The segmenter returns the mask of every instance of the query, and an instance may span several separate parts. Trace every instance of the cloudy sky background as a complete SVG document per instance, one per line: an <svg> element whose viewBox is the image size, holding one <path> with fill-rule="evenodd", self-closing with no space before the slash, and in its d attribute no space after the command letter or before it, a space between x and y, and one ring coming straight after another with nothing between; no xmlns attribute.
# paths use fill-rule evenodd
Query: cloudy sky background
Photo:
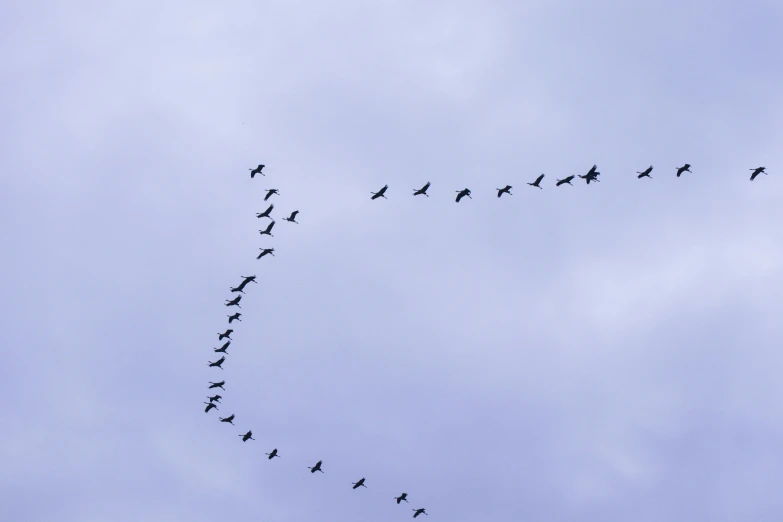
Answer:
<svg viewBox="0 0 783 522"><path fill-rule="evenodd" d="M783 6L777 1L296 2L10 2L0 6L0 264L3 419L0 429L0 519L27 521L398 521L424 506L433 521L779 521L783 515L783 393L780 314L783 303L783 102ZM226 323L228 288L254 273L261 284L249 285L223 371L206 367ZM276 188L274 238L258 236L266 188ZM602 173L600 184L554 187L554 179L586 172L595 162ZM203 413L208 380L227 380L220 412ZM264 162L268 176L249 180L248 167ZM761 164L771 172L750 183L748 170ZM370 193L389 183L388 200L370 201ZM474 199L454 204L455 190L471 188ZM254 260L259 247L273 246L277 257ZM509 183L514 194L498 200L494 189ZM431 180L430 199L410 194ZM407 491L412 504L397 506L391 497ZM676 179L674 169L687 161L694 171ZM543 171L544 191L525 186ZM299 226L279 220L298 208ZM243 444L237 436L250 428L257 440ZM635 177L653 163L652 181ZM234 412L236 428L216 420ZM321 458L326 474L306 470ZM369 489L349 489L363 475ZM283 459L264 460L275 446Z"/></svg>

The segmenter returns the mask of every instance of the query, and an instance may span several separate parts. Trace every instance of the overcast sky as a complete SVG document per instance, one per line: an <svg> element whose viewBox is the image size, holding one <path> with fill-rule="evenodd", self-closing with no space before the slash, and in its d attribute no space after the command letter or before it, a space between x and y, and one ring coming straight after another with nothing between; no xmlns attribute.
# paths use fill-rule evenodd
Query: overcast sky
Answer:
<svg viewBox="0 0 783 522"><path fill-rule="evenodd" d="M783 354L783 101L783 7L780 2L654 1L422 1L42 2L31 0L0 5L0 268L3 420L0 424L0 519L30 522L401 521L423 506L433 521L727 521L778 522L783 515ZM252 273L223 370L207 367L227 322L229 289ZM276 188L273 238L261 236L264 189ZM601 183L554 187L554 180L587 171L597 163ZM208 381L227 382L219 412L204 413ZM455 191L467 187L474 197L455 204ZM259 247L274 247L276 256L255 260ZM267 176L250 179L248 169L260 163ZM410 195L430 180L429 198ZM514 194L497 199L495 189L508 184ZM299 209L298 226L280 219ZM527 186L544 172L543 191ZM388 199L369 200L386 183ZM770 171L749 182L751 167ZM652 163L652 180L635 178ZM243 443L238 435L250 429L256 440ZM236 427L216 420L234 412ZM308 473L322 459L325 474ZM674 176L684 162L693 172ZM363 476L368 488L350 489ZM394 504L405 491L411 504ZM274 447L283 458L265 460Z"/></svg>

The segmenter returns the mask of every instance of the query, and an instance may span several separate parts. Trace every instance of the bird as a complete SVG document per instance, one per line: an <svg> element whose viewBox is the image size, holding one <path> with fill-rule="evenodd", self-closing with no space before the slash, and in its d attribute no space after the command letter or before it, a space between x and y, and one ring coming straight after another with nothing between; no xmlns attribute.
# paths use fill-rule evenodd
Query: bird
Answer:
<svg viewBox="0 0 783 522"><path fill-rule="evenodd" d="M240 296L238 296L232 300L226 300L225 305L226 307L235 306L242 308L239 304L242 298L241 294Z"/></svg>
<svg viewBox="0 0 783 522"><path fill-rule="evenodd" d="M236 320L240 322L241 322L241 318L240 320L239 318L242 314L238 312L232 315L227 315L229 324Z"/></svg>
<svg viewBox="0 0 783 522"><path fill-rule="evenodd" d="M413 195L425 195L426 197L430 197L429 196L426 192L430 186L432 184L428 181L423 187L417 190L414 190Z"/></svg>
<svg viewBox="0 0 783 522"><path fill-rule="evenodd" d="M406 501L404 502L408 503L407 497L407 493L403 492L399 497L394 497L396 501L397 505L401 503L401 501Z"/></svg>
<svg viewBox="0 0 783 522"><path fill-rule="evenodd" d="M266 201L274 194L280 195L279 194L279 190L277 189L269 189L265 192L267 192L266 197L265 195L264 201Z"/></svg>
<svg viewBox="0 0 783 522"><path fill-rule="evenodd" d="M288 218L283 218L283 220L299 224L295 220L296 216L299 212L297 209L295 212L294 210Z"/></svg>
<svg viewBox="0 0 783 522"><path fill-rule="evenodd" d="M750 179L752 181L760 174L762 173L766 175L765 167L759 167L754 169L750 169L752 172Z"/></svg>
<svg viewBox="0 0 783 522"><path fill-rule="evenodd" d="M587 174L583 175L579 175L580 178L585 179L588 186L591 181L601 182L597 177L601 174L597 170L597 165L594 164L588 172Z"/></svg>
<svg viewBox="0 0 783 522"><path fill-rule="evenodd" d="M542 181L545 176L545 174L541 174L533 183L529 183L527 184L541 189L543 188L540 186L540 182Z"/></svg>
<svg viewBox="0 0 783 522"><path fill-rule="evenodd" d="M242 437L242 441L245 442L249 439L252 440L256 440L252 438L252 430L250 430L245 434L241 434L238 436Z"/></svg>
<svg viewBox="0 0 783 522"><path fill-rule="evenodd" d="M509 195L513 195L510 191L513 187L507 184L504 188L500 189L496 189L498 192L498 198L500 198L503 194L504 193L508 193Z"/></svg>
<svg viewBox="0 0 783 522"><path fill-rule="evenodd" d="M256 174L260 174L265 176L265 174L263 174L262 169L266 166L264 165L260 164L254 169L248 169L250 170L251 180Z"/></svg>
<svg viewBox="0 0 783 522"><path fill-rule="evenodd" d="M223 398L219 395L214 395L216 396L208 397L208 398L210 402L217 402L219 403L221 398Z"/></svg>
<svg viewBox="0 0 783 522"><path fill-rule="evenodd" d="M217 367L221 369L222 371L222 364L225 360L225 356L222 356L220 359L214 362L209 362L208 365L210 367Z"/></svg>
<svg viewBox="0 0 783 522"><path fill-rule="evenodd" d="M379 198L382 197L386 199L385 193L388 188L388 185L384 185L379 191L375 193L371 192L373 195L370 200L374 200Z"/></svg>
<svg viewBox="0 0 783 522"><path fill-rule="evenodd" d="M270 253L273 257L274 248L270 248L262 249L264 248L260 248L258 249L262 251L261 252L257 257L257 259L260 259L266 255Z"/></svg>
<svg viewBox="0 0 783 522"><path fill-rule="evenodd" d="M421 514L428 515L425 511L424 507L419 509L414 509L415 513L414 512L413 518L415 518Z"/></svg>
<svg viewBox="0 0 783 522"><path fill-rule="evenodd" d="M686 163L686 164L681 167L680 166L677 170L677 177L680 177L683 172L692 172L690 171L690 167L691 165Z"/></svg>
<svg viewBox="0 0 783 522"><path fill-rule="evenodd" d="M354 483L352 483L353 485L352 489L356 489L359 487L366 487L365 483L364 485L365 479L364 477L358 481Z"/></svg>
<svg viewBox="0 0 783 522"><path fill-rule="evenodd" d="M465 188L466 189L456 191L458 194L455 201L459 203L462 198L466 196L471 199L473 198L470 196L471 192L469 189Z"/></svg>
<svg viewBox="0 0 783 522"><path fill-rule="evenodd" d="M275 224L275 221L271 221L265 230L259 230L260 235L270 235L271 237L275 237L271 233L271 231Z"/></svg>
<svg viewBox="0 0 783 522"><path fill-rule="evenodd" d="M557 186L559 186L563 184L567 184L571 185L571 180L575 177L572 175L561 180L557 180L556 185Z"/></svg>
<svg viewBox="0 0 783 522"><path fill-rule="evenodd" d="M230 336L230 335L233 331L232 329L228 329L223 333L218 333L219 339L217 340L221 341L224 339L222 338L227 338L230 340L232 340Z"/></svg>
<svg viewBox="0 0 783 522"><path fill-rule="evenodd" d="M242 282L239 286L243 288L250 282L253 282L257 284L256 277L255 275L251 276L239 276L243 278Z"/></svg>
<svg viewBox="0 0 783 522"><path fill-rule="evenodd" d="M273 449L271 453L266 453L266 456L267 454L269 460L271 460L276 457L278 458L282 458L278 455L278 451L275 447L275 449Z"/></svg>
<svg viewBox="0 0 783 522"><path fill-rule="evenodd" d="M220 422L229 423L233 425L233 419L235 418L235 414L231 414L231 415L225 418L219 417Z"/></svg>
<svg viewBox="0 0 783 522"><path fill-rule="evenodd" d="M234 287L230 288L230 291L233 293L238 292L244 294L244 292L243 287L239 286L241 287Z"/></svg>
<svg viewBox="0 0 783 522"><path fill-rule="evenodd" d="M257 218L262 218L267 217L265 218L273 219L270 214L274 207L274 204L270 204L270 205L264 212L256 214Z"/></svg>
<svg viewBox="0 0 783 522"><path fill-rule="evenodd" d="M641 172L637 171L638 176L637 177L639 180L643 177L647 177L651 179L651 175L650 174L653 169L653 167L651 164L648 168Z"/></svg>
<svg viewBox="0 0 783 522"><path fill-rule="evenodd" d="M212 402L208 402L210 403L205 402L204 404L207 404L207 407L205 408L205 412L209 412L211 408L217 409L217 406Z"/></svg>
<svg viewBox="0 0 783 522"><path fill-rule="evenodd" d="M313 467L309 467L307 468L311 470L311 473L315 473L317 471L323 472L321 468L322 462L320 459Z"/></svg>
<svg viewBox="0 0 783 522"><path fill-rule="evenodd" d="M227 341L224 345L219 348L213 348L213 351L217 353L227 353L227 349L231 343L231 341Z"/></svg>
<svg viewBox="0 0 783 522"><path fill-rule="evenodd" d="M225 380L224 380L217 383L209 382L210 386L209 385L209 389L215 388L219 388L224 390Z"/></svg>

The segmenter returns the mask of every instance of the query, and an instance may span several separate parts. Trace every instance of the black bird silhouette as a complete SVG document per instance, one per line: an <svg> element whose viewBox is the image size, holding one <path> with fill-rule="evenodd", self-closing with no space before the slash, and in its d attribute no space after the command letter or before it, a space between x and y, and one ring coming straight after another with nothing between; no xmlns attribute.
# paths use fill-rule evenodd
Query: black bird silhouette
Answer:
<svg viewBox="0 0 783 522"><path fill-rule="evenodd" d="M288 218L282 218L286 221L292 222L297 224L299 223L295 221L296 216L299 212L297 209L295 212L294 210Z"/></svg>
<svg viewBox="0 0 783 522"><path fill-rule="evenodd" d="M208 405L207 406L205 409L205 412L208 412L213 408L217 410L217 406L212 402L206 403L208 402L203 403Z"/></svg>
<svg viewBox="0 0 783 522"><path fill-rule="evenodd" d="M653 167L651 164L648 168L641 172L637 171L638 176L637 177L639 180L643 177L647 177L651 179L651 175L650 174L653 169Z"/></svg>
<svg viewBox="0 0 783 522"><path fill-rule="evenodd" d="M257 218L262 218L267 217L265 218L273 219L270 214L274 207L274 204L270 204L270 205L264 212L256 214Z"/></svg>
<svg viewBox="0 0 783 522"><path fill-rule="evenodd" d="M587 184L589 185L591 181L601 182L597 177L601 174L597 170L597 165L594 164L588 172L587 174L583 175L579 175L580 178L585 179Z"/></svg>
<svg viewBox="0 0 783 522"><path fill-rule="evenodd" d="M242 288L243 288L250 282L257 283L255 274L254 276L239 276L243 278L242 284L238 285Z"/></svg>
<svg viewBox="0 0 783 522"><path fill-rule="evenodd" d="M464 188L466 189L456 191L458 194L455 201L459 203L462 198L466 196L471 199L472 199L471 194L470 196L471 192L468 188Z"/></svg>
<svg viewBox="0 0 783 522"><path fill-rule="evenodd" d="M382 197L386 199L385 193L388 188L388 185L384 185L379 191L375 193L371 192L373 195L370 200L374 200L379 198Z"/></svg>
<svg viewBox="0 0 783 522"><path fill-rule="evenodd" d="M275 449L273 449L271 453L266 453L266 456L267 454L269 460L271 460L276 457L278 458L282 458L278 455L278 451L275 447Z"/></svg>
<svg viewBox="0 0 783 522"><path fill-rule="evenodd" d="M221 398L223 398L219 395L214 395L216 396L208 397L208 398L210 402L217 402L219 403Z"/></svg>
<svg viewBox="0 0 783 522"><path fill-rule="evenodd" d="M508 193L509 195L513 195L510 191L513 187L507 184L504 188L500 189L496 189L498 192L498 198L500 198L503 194L504 193Z"/></svg>
<svg viewBox="0 0 783 522"><path fill-rule="evenodd" d="M244 294L243 287L233 287L229 290L233 293L234 293L238 292Z"/></svg>
<svg viewBox="0 0 783 522"><path fill-rule="evenodd" d="M359 487L366 487L365 483L364 485L365 479L364 477L358 481L354 483L352 483L353 485L352 489L356 489Z"/></svg>
<svg viewBox="0 0 783 522"><path fill-rule="evenodd" d="M271 237L275 237L271 233L271 231L275 224L275 221L271 221L265 230L259 230L260 235L270 235Z"/></svg>
<svg viewBox="0 0 783 522"><path fill-rule="evenodd" d="M225 390L224 388L225 382L225 380L224 380L217 383L209 382L210 386L209 385L209 389L218 388Z"/></svg>
<svg viewBox="0 0 783 522"><path fill-rule="evenodd" d="M415 518L421 514L428 515L425 511L424 507L419 509L414 509L415 513L414 512L413 518Z"/></svg>
<svg viewBox="0 0 783 522"><path fill-rule="evenodd" d="M407 493L403 492L399 497L394 497L396 501L397 505L401 503L401 501L406 501L404 502L408 503L407 497Z"/></svg>
<svg viewBox="0 0 783 522"><path fill-rule="evenodd" d="M225 306L229 307L232 306L236 306L240 308L239 302L240 302L242 298L241 294L240 296L238 296L232 300L226 300Z"/></svg>
<svg viewBox="0 0 783 522"><path fill-rule="evenodd" d="M543 188L540 186L540 182L542 181L545 176L545 174L541 174L533 183L529 183L527 184L541 189Z"/></svg>
<svg viewBox="0 0 783 522"><path fill-rule="evenodd" d="M230 325L234 320L241 322L241 319L238 318L240 318L242 314L238 312L232 315L228 315L228 321Z"/></svg>
<svg viewBox="0 0 783 522"><path fill-rule="evenodd" d="M218 368L222 369L222 364L225 360L225 356L222 356L220 359L214 362L209 362L208 365L210 367L218 367Z"/></svg>
<svg viewBox="0 0 783 522"><path fill-rule="evenodd" d="M252 438L252 430L250 430L245 434L244 435L240 434L239 436L242 437L242 441L245 442L249 439L252 440L256 440Z"/></svg>
<svg viewBox="0 0 783 522"><path fill-rule="evenodd" d="M264 249L260 248L258 249L262 251L261 252L257 257L257 259L261 259L263 257L268 254L271 254L273 257L274 248L268 248Z"/></svg>
<svg viewBox="0 0 783 522"><path fill-rule="evenodd" d="M262 169L266 166L264 165L259 164L255 169L248 169L250 170L251 180L257 174L266 175L262 173Z"/></svg>
<svg viewBox="0 0 783 522"><path fill-rule="evenodd" d="M230 340L232 340L230 336L230 335L233 331L233 329L228 329L223 333L218 333L219 339L217 340L221 341L224 339L222 338L227 338Z"/></svg>
<svg viewBox="0 0 783 522"><path fill-rule="evenodd" d="M265 192L267 192L266 197L265 195L264 201L266 201L274 194L280 195L279 194L279 190L277 189L269 189Z"/></svg>
<svg viewBox="0 0 783 522"><path fill-rule="evenodd" d="M213 351L217 353L227 353L227 349L231 343L231 341L227 341L224 345L219 348L213 348Z"/></svg>
<svg viewBox="0 0 783 522"><path fill-rule="evenodd" d="M677 177L680 177L683 172L691 172L690 170L690 166L692 165L686 163L686 164L681 167L677 169Z"/></svg>
<svg viewBox="0 0 783 522"><path fill-rule="evenodd" d="M219 417L220 422L229 423L233 425L233 419L235 418L235 414L231 414L231 415L225 418Z"/></svg>
<svg viewBox="0 0 783 522"><path fill-rule="evenodd" d="M766 175L767 175L766 170L765 172L766 167L759 167L754 169L750 169L752 172L750 179L752 181L760 174L762 173Z"/></svg>
<svg viewBox="0 0 783 522"><path fill-rule="evenodd" d="M317 471L323 472L321 468L322 462L320 459L316 464L316 465L312 467L309 467L307 468L311 470L311 473L315 473Z"/></svg>
<svg viewBox="0 0 783 522"><path fill-rule="evenodd" d="M417 190L414 190L413 195L424 195L427 197L429 197L427 193L426 192L430 186L432 184L428 181L423 187Z"/></svg>
<svg viewBox="0 0 783 522"><path fill-rule="evenodd" d="M571 185L571 180L575 177L572 175L560 180L559 179L556 183L556 186L559 186L563 184L567 184Z"/></svg>

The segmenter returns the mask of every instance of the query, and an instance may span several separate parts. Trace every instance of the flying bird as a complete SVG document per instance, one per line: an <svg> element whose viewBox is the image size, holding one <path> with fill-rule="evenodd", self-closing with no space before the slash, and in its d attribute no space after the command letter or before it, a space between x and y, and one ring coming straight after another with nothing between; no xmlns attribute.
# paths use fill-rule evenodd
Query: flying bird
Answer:
<svg viewBox="0 0 783 522"><path fill-rule="evenodd" d="M210 367L217 367L221 369L222 371L222 364L225 360L225 356L222 356L220 359L214 362L209 362L208 365Z"/></svg>
<svg viewBox="0 0 783 522"><path fill-rule="evenodd" d="M408 503L407 497L407 493L403 492L399 497L394 497L396 501L397 505L401 503L401 501L406 501L404 502Z"/></svg>
<svg viewBox="0 0 783 522"><path fill-rule="evenodd" d="M510 191L513 187L507 184L504 188L500 189L496 189L498 192L498 198L500 198L504 193L508 193L509 195L513 195Z"/></svg>
<svg viewBox="0 0 783 522"><path fill-rule="evenodd" d="M276 457L278 458L282 458L278 455L278 451L275 447L275 449L273 449L271 453L266 453L266 456L267 454L269 460L271 460Z"/></svg>
<svg viewBox="0 0 783 522"><path fill-rule="evenodd" d="M572 175L561 180L557 180L556 185L557 186L564 185L562 184L567 184L571 185L571 180L575 177Z"/></svg>
<svg viewBox="0 0 783 522"><path fill-rule="evenodd" d="M275 224L275 221L271 221L265 230L259 230L260 235L270 235L271 237L275 237L271 233L271 231Z"/></svg>
<svg viewBox="0 0 783 522"><path fill-rule="evenodd" d="M257 218L262 218L267 217L265 218L273 219L270 214L274 207L274 204L270 204L270 205L264 212L256 214Z"/></svg>
<svg viewBox="0 0 783 522"><path fill-rule="evenodd" d="M543 188L540 186L540 182L542 181L545 176L545 174L541 174L533 183L529 183L527 184L541 189Z"/></svg>
<svg viewBox="0 0 783 522"><path fill-rule="evenodd" d="M242 441L245 442L249 439L250 440L254 440L256 439L252 438L252 430L250 430L245 434L241 434L238 436L242 437Z"/></svg>
<svg viewBox="0 0 783 522"><path fill-rule="evenodd" d="M421 514L428 515L425 511L424 507L419 509L414 509L415 513L414 512L413 518L415 518Z"/></svg>
<svg viewBox="0 0 783 522"><path fill-rule="evenodd" d="M219 348L213 348L213 351L217 353L227 353L227 349L231 343L231 341L227 341L224 345Z"/></svg>
<svg viewBox="0 0 783 522"><path fill-rule="evenodd" d="M759 167L754 169L750 169L752 172L750 179L752 181L760 174L762 173L766 175L767 175L766 170L765 172L766 167Z"/></svg>
<svg viewBox="0 0 783 522"><path fill-rule="evenodd" d="M379 198L382 197L386 199L385 193L388 188L388 185L384 185L379 191L375 193L371 192L373 195L370 200L374 200Z"/></svg>
<svg viewBox="0 0 783 522"><path fill-rule="evenodd" d="M641 172L637 171L638 176L637 177L639 180L643 177L647 177L651 179L651 175L650 174L653 169L653 167L651 164L648 168Z"/></svg>
<svg viewBox="0 0 783 522"><path fill-rule="evenodd" d="M210 386L209 385L209 389L215 388L219 388L224 390L225 380L224 380L217 383L209 382Z"/></svg>
<svg viewBox="0 0 783 522"><path fill-rule="evenodd" d="M364 477L358 481L354 483L351 484L353 485L352 489L356 489L359 487L366 487L365 483L364 485L365 479Z"/></svg>
<svg viewBox="0 0 783 522"><path fill-rule="evenodd" d="M680 177L683 172L691 172L690 170L690 166L692 165L686 163L686 164L681 167L677 169L677 177Z"/></svg>
<svg viewBox="0 0 783 522"><path fill-rule="evenodd" d="M295 212L294 210L288 218L282 218L286 221L292 222L297 224L299 223L295 221L296 216L299 212L297 209Z"/></svg>
<svg viewBox="0 0 783 522"><path fill-rule="evenodd" d="M231 415L225 418L219 417L220 422L229 423L233 425L233 419L235 418L235 414L231 414Z"/></svg>
<svg viewBox="0 0 783 522"><path fill-rule="evenodd" d="M258 249L262 251L261 252L257 257L257 259L260 259L266 255L270 253L273 257L274 248L270 248L262 249L264 248L260 248Z"/></svg>
<svg viewBox="0 0 783 522"><path fill-rule="evenodd" d="M321 468L322 462L320 459L316 464L316 465L312 467L309 467L307 468L311 470L311 473L315 473L317 471L323 472Z"/></svg>
<svg viewBox="0 0 783 522"><path fill-rule="evenodd" d="M204 411L207 412L209 412L211 408L217 409L217 406L212 402L208 402L210 403L205 402L204 404L207 404L207 406Z"/></svg>
<svg viewBox="0 0 783 522"><path fill-rule="evenodd" d="M266 197L265 195L264 201L266 201L274 194L280 195L279 194L279 190L277 189L269 189L265 192L267 192Z"/></svg>
<svg viewBox="0 0 783 522"><path fill-rule="evenodd" d="M230 340L232 340L230 336L230 335L233 331L232 329L228 329L223 333L218 333L219 339L217 340L221 341L224 339L222 338L227 338Z"/></svg>
<svg viewBox="0 0 783 522"><path fill-rule="evenodd" d="M472 199L471 194L470 196L471 192L468 188L464 188L466 189L456 191L458 194L455 201L459 203L462 198L466 196L471 199Z"/></svg>
<svg viewBox="0 0 783 522"><path fill-rule="evenodd" d="M587 184L589 185L591 181L601 182L597 177L601 174L597 170L597 165L594 164L588 172L587 174L583 175L579 175L580 178L585 179Z"/></svg>
<svg viewBox="0 0 783 522"><path fill-rule="evenodd" d="M417 190L414 190L413 195L425 195L426 197L430 197L429 196L426 192L430 186L432 184L428 181L423 187Z"/></svg>
<svg viewBox="0 0 783 522"><path fill-rule="evenodd" d="M216 396L208 397L208 398L210 402L217 402L219 403L221 398L223 398L219 395L214 395Z"/></svg>
<svg viewBox="0 0 783 522"><path fill-rule="evenodd" d="M234 287L230 288L230 290L233 294L234 293L238 292L244 294L244 292L243 287L239 286L240 287Z"/></svg>
<svg viewBox="0 0 783 522"><path fill-rule="evenodd" d="M241 322L241 318L240 320L239 318L242 314L238 312L232 315L228 315L228 321L230 325L234 320Z"/></svg>
<svg viewBox="0 0 783 522"><path fill-rule="evenodd" d="M241 294L240 296L238 296L232 300L226 300L225 305L226 307L235 306L242 308L239 304L242 298Z"/></svg>
<svg viewBox="0 0 783 522"><path fill-rule="evenodd" d="M254 276L239 276L243 278L242 282L239 286L243 288L250 282L253 282L257 284L256 278L255 274Z"/></svg>
<svg viewBox="0 0 783 522"><path fill-rule="evenodd" d="M261 164L260 164L254 169L249 169L250 171L251 180L257 174L262 174L260 175L265 176L266 175L262 173L262 169L266 166Z"/></svg>

